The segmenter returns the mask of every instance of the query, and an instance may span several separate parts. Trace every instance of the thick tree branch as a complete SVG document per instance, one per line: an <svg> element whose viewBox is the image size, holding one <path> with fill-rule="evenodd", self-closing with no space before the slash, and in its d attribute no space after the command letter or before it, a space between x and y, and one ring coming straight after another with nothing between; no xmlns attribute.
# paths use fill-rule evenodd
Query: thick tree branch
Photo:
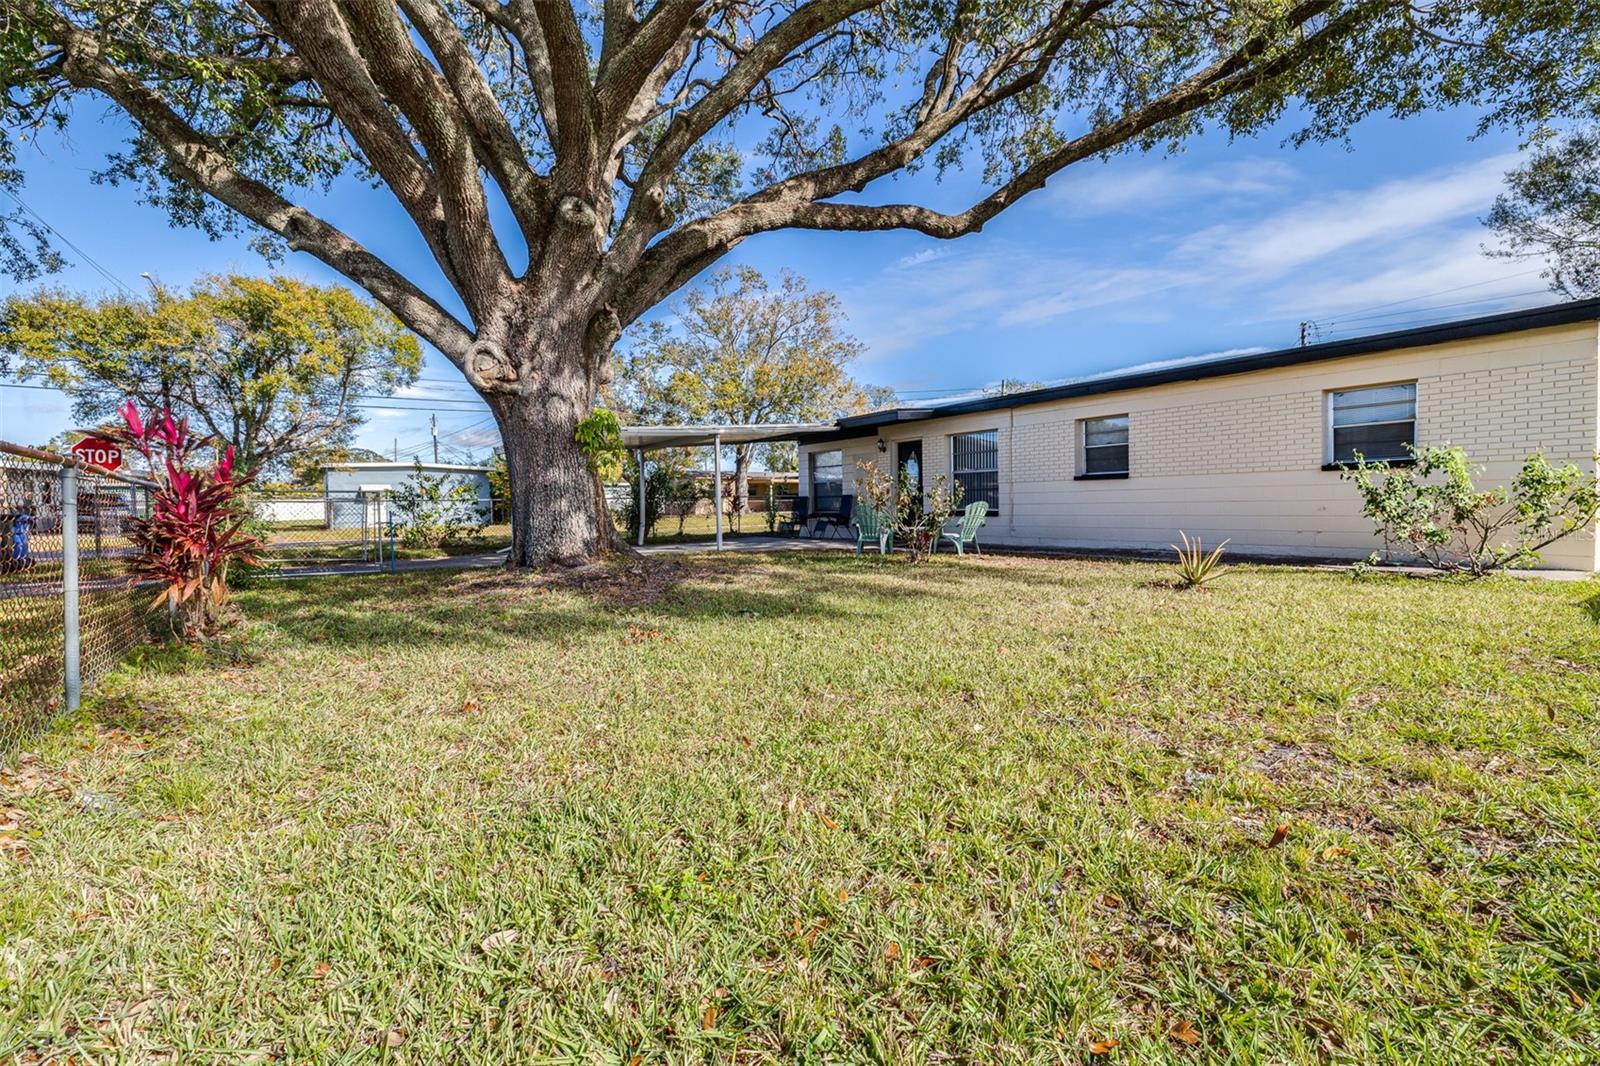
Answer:
<svg viewBox="0 0 1600 1066"><path fill-rule="evenodd" d="M542 243L550 208L547 184L531 167L517 137L460 31L434 0L400 0L403 9L437 60L469 124L478 154L502 190L530 250Z"/></svg>
<svg viewBox="0 0 1600 1066"><path fill-rule="evenodd" d="M521 49L533 91L534 100L553 151L558 135L558 119L555 106L555 90L548 49L543 34L531 9L534 0L510 0L505 5L498 0L464 0L467 6L478 12L487 22L515 40Z"/></svg>
<svg viewBox="0 0 1600 1066"><path fill-rule="evenodd" d="M444 209L434 184L434 177L391 112L338 11L322 0L252 0L258 12L310 67L325 96L366 159L390 189L416 225L442 271L458 291L461 286L446 239Z"/></svg>
<svg viewBox="0 0 1600 1066"><path fill-rule="evenodd" d="M372 294L408 326L461 366L472 341L472 333L439 304L342 231L291 202L263 184L240 173L227 158L154 92L106 59L95 36L55 18L40 28L67 51L64 77L76 87L102 93L124 110L164 150L173 169L192 185L258 225L285 238L291 249L312 254Z"/></svg>
<svg viewBox="0 0 1600 1066"><path fill-rule="evenodd" d="M464 282L459 293L480 326L492 317L509 288L511 273L490 222L488 204L465 115L437 70L421 55L390 0L347 0L351 10L350 27L376 80L387 96L410 120L436 176L435 186L445 213L445 236L457 276Z"/></svg>
<svg viewBox="0 0 1600 1066"><path fill-rule="evenodd" d="M816 0L803 6L765 33L699 101L675 117L642 169L609 257L625 272L667 222L662 212L666 185L687 151L742 103L757 85L785 62L786 58L813 38L882 0Z"/></svg>
<svg viewBox="0 0 1600 1066"><path fill-rule="evenodd" d="M1302 28L1331 9L1332 0L1306 0L1284 16L1277 32L1262 31L1221 59L1190 75L1164 94L1071 141L1032 164L963 212L948 214L912 204L864 205L821 202L824 198L857 188L918 158L963 121L1019 91L1017 79L992 92L977 83L957 103L902 138L852 162L784 179L717 213L675 231L643 253L635 271L618 287L626 293L618 302L618 315L626 325L680 285L686 264L699 264L695 273L750 235L781 228L848 230L914 229L946 240L977 231L995 215L1065 167L1135 139L1158 126L1282 74L1363 23L1365 4L1351 7L1277 53L1261 58L1286 28ZM1028 76L1043 77L1045 65L1038 65Z"/></svg>
<svg viewBox="0 0 1600 1066"><path fill-rule="evenodd" d="M554 101L560 132L555 141L557 162L554 174L556 195L571 194L576 186L589 184L598 147L595 106L590 84L587 50L580 27L569 3L518 0L531 9L548 51Z"/></svg>
<svg viewBox="0 0 1600 1066"><path fill-rule="evenodd" d="M695 30L705 24L711 9L691 0L657 4L612 56L603 55L596 88L602 134L610 141L640 107L639 98L646 97L644 107L652 105L660 88L687 56ZM608 5L606 31L610 33L611 13Z"/></svg>

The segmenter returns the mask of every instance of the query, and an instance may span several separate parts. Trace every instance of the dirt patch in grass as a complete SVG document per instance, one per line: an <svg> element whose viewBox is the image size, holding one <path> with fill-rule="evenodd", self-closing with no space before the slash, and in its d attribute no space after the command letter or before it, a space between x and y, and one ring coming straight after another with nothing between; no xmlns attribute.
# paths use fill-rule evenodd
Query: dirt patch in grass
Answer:
<svg viewBox="0 0 1600 1066"><path fill-rule="evenodd" d="M507 570L470 572L455 579L454 586L462 595L492 594L503 597L523 593L557 590L578 592L608 606L650 606L670 593L691 573L679 560L645 556L637 559L620 557L579 567L534 571Z"/></svg>

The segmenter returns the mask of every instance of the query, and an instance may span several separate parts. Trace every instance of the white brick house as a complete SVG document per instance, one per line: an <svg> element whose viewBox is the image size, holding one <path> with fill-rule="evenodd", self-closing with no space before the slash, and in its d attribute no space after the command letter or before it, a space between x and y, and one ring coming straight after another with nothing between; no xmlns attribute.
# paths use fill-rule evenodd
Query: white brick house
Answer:
<svg viewBox="0 0 1600 1066"><path fill-rule="evenodd" d="M941 473L959 475L970 498L987 498L994 510L981 539L995 545L1108 549L1167 549L1180 528L1212 544L1230 537L1236 554L1360 559L1379 545L1350 485L1341 481L1333 462L1358 450L1369 457L1401 456L1403 443L1461 445L1486 470L1481 484L1507 484L1531 451L1592 468L1600 442L1600 299L1500 314L1350 340L1113 375L1003 396L921 408L900 408L847 418L800 441L800 492L815 500L853 491L858 463L871 460L885 469L914 456L925 480ZM1545 566L1594 570L1599 562L1593 530L1558 543L1545 552Z"/></svg>

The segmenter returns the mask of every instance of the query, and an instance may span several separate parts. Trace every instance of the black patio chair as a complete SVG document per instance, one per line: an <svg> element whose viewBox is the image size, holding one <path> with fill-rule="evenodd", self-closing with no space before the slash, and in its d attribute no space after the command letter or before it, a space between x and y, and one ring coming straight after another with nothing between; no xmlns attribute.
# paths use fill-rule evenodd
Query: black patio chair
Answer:
<svg viewBox="0 0 1600 1066"><path fill-rule="evenodd" d="M779 521L778 531L779 535L796 536L804 533L809 517L809 498L805 496L795 496L793 500L789 519Z"/></svg>
<svg viewBox="0 0 1600 1066"><path fill-rule="evenodd" d="M837 509L829 512L820 512L813 516L813 535L817 535L822 528L827 528L832 536L842 531L848 532L850 520L853 513L854 496L846 493L840 497Z"/></svg>

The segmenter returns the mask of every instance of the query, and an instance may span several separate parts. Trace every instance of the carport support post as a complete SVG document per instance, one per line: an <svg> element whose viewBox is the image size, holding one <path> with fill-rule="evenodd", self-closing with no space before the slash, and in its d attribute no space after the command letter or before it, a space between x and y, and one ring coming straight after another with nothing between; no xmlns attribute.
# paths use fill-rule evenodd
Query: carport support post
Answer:
<svg viewBox="0 0 1600 1066"><path fill-rule="evenodd" d="M66 712L73 712L79 708L81 687L80 600L78 556L78 491L76 466L66 465L61 470L62 572L64 603L64 695Z"/></svg>
<svg viewBox="0 0 1600 1066"><path fill-rule="evenodd" d="M646 490L644 464L644 448L636 448L637 479L638 487L638 521L637 544L641 547L645 545L646 529Z"/></svg>
<svg viewBox="0 0 1600 1066"><path fill-rule="evenodd" d="M721 504L722 493L721 434L714 435L713 452L714 484L713 497L717 551L721 551L723 547L723 538Z"/></svg>

